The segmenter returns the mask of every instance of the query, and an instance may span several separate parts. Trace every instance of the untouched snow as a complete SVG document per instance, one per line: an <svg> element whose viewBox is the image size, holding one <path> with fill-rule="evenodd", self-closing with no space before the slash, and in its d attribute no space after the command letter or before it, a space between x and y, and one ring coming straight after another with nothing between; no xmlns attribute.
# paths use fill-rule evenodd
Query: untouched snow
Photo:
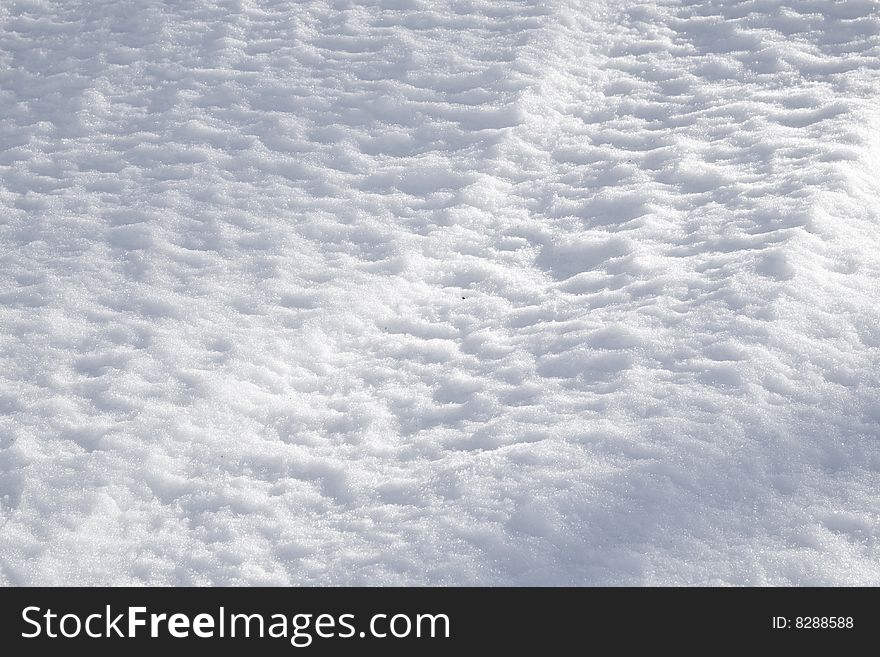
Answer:
<svg viewBox="0 0 880 657"><path fill-rule="evenodd" d="M453 0L309 1L3 0L0 14L0 583L21 584L880 584L880 5L872 0L569 1Z"/></svg>

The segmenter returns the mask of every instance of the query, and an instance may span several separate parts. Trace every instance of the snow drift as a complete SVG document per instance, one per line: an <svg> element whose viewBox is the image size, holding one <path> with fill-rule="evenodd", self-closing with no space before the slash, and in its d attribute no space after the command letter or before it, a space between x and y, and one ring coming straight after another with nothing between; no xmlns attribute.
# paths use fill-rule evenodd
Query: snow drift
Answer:
<svg viewBox="0 0 880 657"><path fill-rule="evenodd" d="M879 584L880 486L880 104L880 8L870 0L658 0L653 2L472 0L278 1L8 0L0 6L0 581L6 584Z"/></svg>

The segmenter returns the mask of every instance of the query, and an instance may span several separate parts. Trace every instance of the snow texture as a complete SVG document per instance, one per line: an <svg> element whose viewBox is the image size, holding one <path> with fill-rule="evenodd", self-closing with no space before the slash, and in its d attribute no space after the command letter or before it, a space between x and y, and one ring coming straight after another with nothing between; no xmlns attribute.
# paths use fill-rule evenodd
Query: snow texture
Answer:
<svg viewBox="0 0 880 657"><path fill-rule="evenodd" d="M873 0L310 0L3 0L0 8L0 584L85 584L880 585L880 5Z"/></svg>

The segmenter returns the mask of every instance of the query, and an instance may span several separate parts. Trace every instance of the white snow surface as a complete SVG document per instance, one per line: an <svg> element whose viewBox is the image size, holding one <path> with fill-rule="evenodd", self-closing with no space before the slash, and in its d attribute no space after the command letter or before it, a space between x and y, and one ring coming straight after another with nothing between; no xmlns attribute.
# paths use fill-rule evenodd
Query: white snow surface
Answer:
<svg viewBox="0 0 880 657"><path fill-rule="evenodd" d="M352 0L312 1L4 0L0 5L0 584L98 584L880 585L880 4L872 0Z"/></svg>

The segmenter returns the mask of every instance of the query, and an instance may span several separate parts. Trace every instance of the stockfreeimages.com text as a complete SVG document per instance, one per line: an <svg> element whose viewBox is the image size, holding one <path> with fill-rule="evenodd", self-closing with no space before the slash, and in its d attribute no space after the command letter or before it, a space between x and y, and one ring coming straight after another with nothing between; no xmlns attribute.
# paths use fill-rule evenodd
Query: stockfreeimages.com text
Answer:
<svg viewBox="0 0 880 657"><path fill-rule="evenodd" d="M320 614L300 613L292 615L277 613L269 615L261 614L230 613L222 606L214 613L199 613L193 616L182 613L148 613L147 607L137 606L127 607L123 612L114 612L108 604L103 611L82 617L73 613L59 614L50 610L30 605L22 610L22 618L29 630L21 633L23 638L73 638L84 636L91 638L157 638L161 637L184 638L192 636L200 638L287 638L294 647L307 647L317 638L351 638L355 637L398 638L412 637L423 638L450 638L450 618L445 614L374 614L360 631L354 614Z"/></svg>

